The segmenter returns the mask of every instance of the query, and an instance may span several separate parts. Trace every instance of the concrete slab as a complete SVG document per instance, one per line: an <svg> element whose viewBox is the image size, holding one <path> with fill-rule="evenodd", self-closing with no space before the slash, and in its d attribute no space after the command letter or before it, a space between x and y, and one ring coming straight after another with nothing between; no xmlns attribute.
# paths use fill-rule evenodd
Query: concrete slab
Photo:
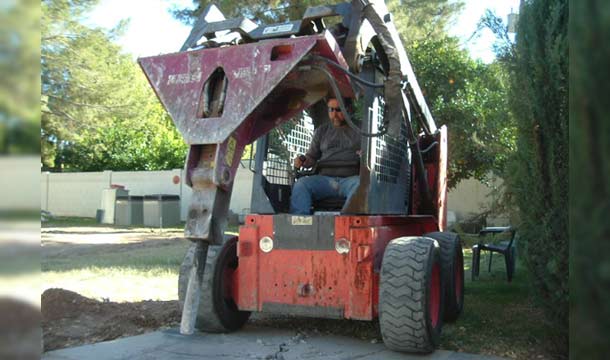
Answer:
<svg viewBox="0 0 610 360"><path fill-rule="evenodd" d="M309 335L297 334L293 331L251 326L246 326L243 330L229 334L214 334L198 333L191 336L180 335L177 328L95 344L53 351L43 354L42 359L49 360L81 360L85 359L124 360L157 359L161 360L204 359L268 359L288 360L321 359L325 360L356 359L371 360L375 359L396 360L418 359L443 360L483 360L500 358L439 350L429 355L412 355L397 353L389 350L381 343L372 343L348 337L332 335Z"/></svg>

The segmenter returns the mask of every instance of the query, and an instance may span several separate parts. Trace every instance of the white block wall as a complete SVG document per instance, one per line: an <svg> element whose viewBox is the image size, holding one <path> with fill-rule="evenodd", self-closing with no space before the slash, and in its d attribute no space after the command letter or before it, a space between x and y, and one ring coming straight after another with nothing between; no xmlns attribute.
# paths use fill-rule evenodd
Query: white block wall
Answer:
<svg viewBox="0 0 610 360"><path fill-rule="evenodd" d="M41 188L38 187L40 168L40 157L26 156L0 156L0 211L15 211L32 210L36 211L41 205L40 200L40 194Z"/></svg>
<svg viewBox="0 0 610 360"><path fill-rule="evenodd" d="M131 195L169 194L181 196L181 219L185 221L187 211L191 196L191 189L183 183L184 171L180 169L162 171L149 171L115 172L110 171L82 173L41 173L40 207L57 216L95 217L96 211L100 206L102 190L113 184L124 185ZM448 210L453 212L457 215L458 219L462 219L489 207L492 201L491 190L479 181L470 179L463 181L448 194ZM245 163L237 169L230 208L236 214L247 213L250 207L253 175ZM13 191L7 193L8 198L4 198L11 204L28 204L38 206L38 192L32 191L25 194ZM35 178L22 175L15 176L25 183L30 182L35 182ZM178 184L173 183L174 176L178 176L180 180ZM30 186L35 189L34 185Z"/></svg>
<svg viewBox="0 0 610 360"><path fill-rule="evenodd" d="M141 195L164 194L179 195L181 199L181 219L185 221L188 206L191 196L191 189L182 182L184 178L182 169L162 171L141 171L119 172L107 171L99 172L57 173L41 173L40 209L49 211L56 216L95 217L96 210L100 208L102 190L110 187L111 184L122 185L128 190L130 195ZM237 171L230 208L234 212L239 214L250 207L252 172L244 166L240 166ZM173 181L175 176L180 177L177 185Z"/></svg>

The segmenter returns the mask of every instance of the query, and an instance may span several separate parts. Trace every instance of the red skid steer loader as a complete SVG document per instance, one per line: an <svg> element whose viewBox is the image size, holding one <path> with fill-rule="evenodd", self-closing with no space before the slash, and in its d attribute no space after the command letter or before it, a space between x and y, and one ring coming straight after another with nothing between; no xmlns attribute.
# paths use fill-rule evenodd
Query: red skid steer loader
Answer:
<svg viewBox="0 0 610 360"><path fill-rule="evenodd" d="M190 334L196 329L207 332L231 332L243 326L253 311L325 318L368 320L378 319L384 344L392 350L410 352L433 352L438 344L443 322L456 320L463 308L463 254L459 236L446 232L446 207L447 129L436 127L384 1L355 0L349 3L308 8L300 20L261 26L243 17L227 19L214 4L203 10L180 52L138 59L149 82L189 146L185 182L193 189L184 236L193 241L180 270L179 293L183 307L181 333ZM293 215L288 212L294 180L309 173L293 169L292 159L306 152L315 129L328 121L325 98L336 98L348 124L360 134L361 152L359 164L317 164L326 167L357 166L360 185L350 198L328 198L312 203L311 215ZM246 145L256 142L255 154L250 166L253 173L251 208L237 236L224 237L235 174Z"/></svg>

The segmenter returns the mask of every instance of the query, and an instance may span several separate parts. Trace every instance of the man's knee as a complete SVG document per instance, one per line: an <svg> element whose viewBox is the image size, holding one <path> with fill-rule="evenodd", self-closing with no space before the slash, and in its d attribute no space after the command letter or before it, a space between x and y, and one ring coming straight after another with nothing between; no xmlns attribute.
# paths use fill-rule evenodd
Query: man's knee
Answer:
<svg viewBox="0 0 610 360"><path fill-rule="evenodd" d="M310 193L311 189L311 186L309 177L304 177L295 182L293 186L293 193Z"/></svg>
<svg viewBox="0 0 610 360"><path fill-rule="evenodd" d="M352 177L347 180L346 192L346 196L350 196L355 192L359 185L359 177Z"/></svg>

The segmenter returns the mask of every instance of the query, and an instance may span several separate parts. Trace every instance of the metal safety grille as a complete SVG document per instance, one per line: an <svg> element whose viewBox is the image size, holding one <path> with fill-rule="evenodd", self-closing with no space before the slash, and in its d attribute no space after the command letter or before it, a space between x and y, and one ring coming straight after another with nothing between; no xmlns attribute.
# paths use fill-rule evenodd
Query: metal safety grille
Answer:
<svg viewBox="0 0 610 360"><path fill-rule="evenodd" d="M406 126L404 122L401 125L400 134L396 137L389 134L380 137L372 138L373 144L371 158L374 162L373 167L378 181L388 183L396 183L399 175L401 163L408 155L408 147ZM383 119L384 108L385 104L382 98L378 97L369 108L369 116L373 130L379 127Z"/></svg>
<svg viewBox="0 0 610 360"><path fill-rule="evenodd" d="M314 126L311 117L304 113L301 116L287 122L273 129L269 135L269 145L266 159L263 164L263 174L269 183L285 185L292 185L293 179L293 160L297 155L306 153L313 137Z"/></svg>

